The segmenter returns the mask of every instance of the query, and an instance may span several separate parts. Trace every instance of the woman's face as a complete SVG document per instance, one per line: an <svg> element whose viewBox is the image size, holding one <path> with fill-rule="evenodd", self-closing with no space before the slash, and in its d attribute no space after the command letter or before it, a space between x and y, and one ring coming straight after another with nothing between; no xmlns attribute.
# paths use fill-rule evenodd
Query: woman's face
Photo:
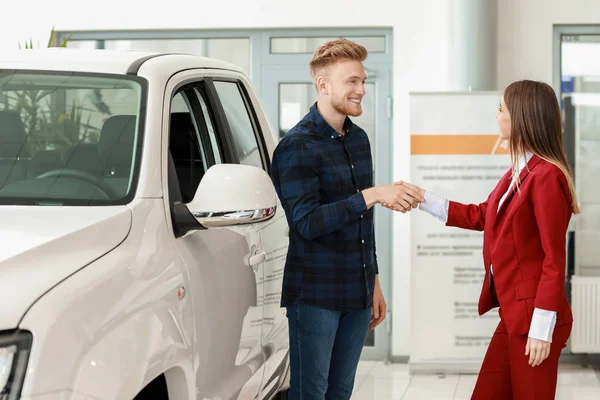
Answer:
<svg viewBox="0 0 600 400"><path fill-rule="evenodd" d="M496 117L498 122L500 132L499 135L503 140L509 140L511 133L511 120L510 115L505 103L504 98L502 98L499 107Z"/></svg>

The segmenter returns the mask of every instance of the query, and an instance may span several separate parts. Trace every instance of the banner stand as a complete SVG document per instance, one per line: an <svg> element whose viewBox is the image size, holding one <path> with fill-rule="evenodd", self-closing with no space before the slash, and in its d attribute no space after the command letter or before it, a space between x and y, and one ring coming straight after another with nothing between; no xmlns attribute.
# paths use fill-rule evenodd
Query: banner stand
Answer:
<svg viewBox="0 0 600 400"><path fill-rule="evenodd" d="M446 227L444 223L420 210L411 211L411 328L409 368L411 372L426 373L478 373L488 345L499 321L497 308L480 317L477 306L484 276L482 251L483 233ZM454 93L410 93L411 135L411 182L423 188L451 200L478 204L485 201L499 180L510 167L510 159L506 142L499 140L496 116L502 93L490 92L478 92Z"/></svg>

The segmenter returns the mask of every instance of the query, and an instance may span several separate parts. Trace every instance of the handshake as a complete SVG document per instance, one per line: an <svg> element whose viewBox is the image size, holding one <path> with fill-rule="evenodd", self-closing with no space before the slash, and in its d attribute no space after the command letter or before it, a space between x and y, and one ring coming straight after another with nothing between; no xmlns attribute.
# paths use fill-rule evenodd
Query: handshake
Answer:
<svg viewBox="0 0 600 400"><path fill-rule="evenodd" d="M425 202L424 195L426 191L419 187L402 181L400 181L393 184L383 185L370 188L363 191L366 203L369 208L376 204L380 204L386 208L404 213L418 207L419 203Z"/></svg>

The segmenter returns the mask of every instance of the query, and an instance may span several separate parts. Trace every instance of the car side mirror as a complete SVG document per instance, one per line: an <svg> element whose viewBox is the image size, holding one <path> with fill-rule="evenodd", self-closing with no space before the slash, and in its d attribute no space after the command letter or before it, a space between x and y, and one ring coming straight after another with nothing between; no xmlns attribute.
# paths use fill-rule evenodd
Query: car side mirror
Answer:
<svg viewBox="0 0 600 400"><path fill-rule="evenodd" d="M203 177L191 202L187 204L187 208L196 220L205 228L211 228L256 223L270 219L275 215L277 204L277 195L269 175L264 170L252 166L233 164L217 164L208 169Z"/></svg>

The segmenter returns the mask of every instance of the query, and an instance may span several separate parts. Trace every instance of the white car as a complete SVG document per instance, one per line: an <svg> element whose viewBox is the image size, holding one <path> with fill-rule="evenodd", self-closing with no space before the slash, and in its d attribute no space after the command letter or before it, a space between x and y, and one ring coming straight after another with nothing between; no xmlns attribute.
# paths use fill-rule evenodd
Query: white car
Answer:
<svg viewBox="0 0 600 400"><path fill-rule="evenodd" d="M3 53L0 57L0 400L150 399L284 399L289 385L289 354L287 320L280 304L282 275L288 246L287 223L269 176L270 158L277 142L250 80L234 65L190 55L67 49L43 49Z"/></svg>

